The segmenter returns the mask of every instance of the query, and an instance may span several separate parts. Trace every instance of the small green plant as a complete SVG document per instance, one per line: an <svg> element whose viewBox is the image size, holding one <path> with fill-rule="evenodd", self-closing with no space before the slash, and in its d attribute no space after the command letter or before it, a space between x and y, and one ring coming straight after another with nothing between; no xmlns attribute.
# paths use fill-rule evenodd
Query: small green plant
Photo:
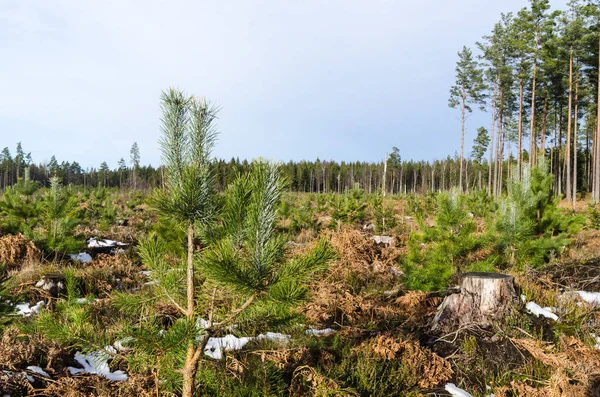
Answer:
<svg viewBox="0 0 600 397"><path fill-rule="evenodd" d="M0 215L4 215L0 219L0 225L3 231L14 234L21 233L29 238L33 238L33 230L37 223L40 215L40 209L36 199L36 194L40 187L38 183L30 180L28 171L26 172L25 177L12 187L8 187L4 192L0 200Z"/></svg>
<svg viewBox="0 0 600 397"><path fill-rule="evenodd" d="M78 215L78 206L76 198L72 195L70 191L62 185L58 177L52 177L50 180L50 188L48 189L40 206L41 212L41 223L44 227L42 233L36 229L35 235L35 239L37 243L56 253L66 253L75 252L82 244L75 239L73 234L76 226L80 223Z"/></svg>
<svg viewBox="0 0 600 397"><path fill-rule="evenodd" d="M513 172L515 178L510 182L507 196L500 201L496 217L491 229L495 231L495 245L497 252L505 258L505 264L509 266L528 264L533 267L539 267L546 263L554 256L558 256L562 250L568 243L568 235L574 231L580 223L579 219L562 213L558 206L559 199L554 197L552 189L552 175L548 173L545 161L541 161L539 165L532 169L528 166L524 166L521 179L516 178L517 172Z"/></svg>
<svg viewBox="0 0 600 397"><path fill-rule="evenodd" d="M438 290L444 288L449 277L456 272L466 271L473 264L467 259L469 255L482 246L482 241L474 236L475 226L473 219L466 210L463 196L456 190L449 194L438 194L438 210L435 216L435 227L428 227L419 219L421 233L412 233L409 239L409 254L404 260L403 265L405 272L407 287L411 289L432 290Z"/></svg>
<svg viewBox="0 0 600 397"><path fill-rule="evenodd" d="M340 224L352 225L353 226L363 222L366 217L366 212L368 204L366 201L364 190L357 188L350 190L349 194L344 195L336 201L332 215L332 221L329 228L334 229L338 228Z"/></svg>

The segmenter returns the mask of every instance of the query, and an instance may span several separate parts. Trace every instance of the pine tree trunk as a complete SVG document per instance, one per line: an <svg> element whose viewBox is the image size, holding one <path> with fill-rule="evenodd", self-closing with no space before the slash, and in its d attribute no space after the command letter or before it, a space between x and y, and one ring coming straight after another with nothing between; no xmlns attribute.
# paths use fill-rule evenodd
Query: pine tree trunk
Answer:
<svg viewBox="0 0 600 397"><path fill-rule="evenodd" d="M546 143L547 123L547 110L548 98L547 87L546 90L546 95L544 101L544 106L542 120L542 127L540 143L540 151L542 156L545 156Z"/></svg>
<svg viewBox="0 0 600 397"><path fill-rule="evenodd" d="M522 129L523 119L523 86L524 84L522 76L519 83L519 101L518 124L518 144L517 151L518 151L517 155L518 179L521 180L522 174L522 137L523 133ZM509 160L510 162L510 155ZM510 172L510 165L509 170Z"/></svg>
<svg viewBox="0 0 600 397"><path fill-rule="evenodd" d="M592 198L595 203L600 202L600 145L597 143L600 143L600 73L598 73L597 111L596 124L596 133L594 139L595 150L594 153L595 156L593 168L593 189ZM598 39L599 53L598 55L600 63L600 28L599 30L599 41ZM600 16L598 19L598 26L600 27Z"/></svg>
<svg viewBox="0 0 600 397"><path fill-rule="evenodd" d="M488 195L491 196L492 192L492 182L493 172L492 165L494 150L495 128L495 109L496 105L497 83L497 79L495 79L494 84L494 90L492 102L492 114L491 131L491 135L489 151L489 161L488 166L489 164L488 175Z"/></svg>
<svg viewBox="0 0 600 397"><path fill-rule="evenodd" d="M382 184L382 194L384 198L386 195L386 185L387 169L388 155L389 154L385 153L384 160L384 166Z"/></svg>
<svg viewBox="0 0 600 397"><path fill-rule="evenodd" d="M194 224L189 223L187 233L187 311L186 316L188 322L193 323L195 306L194 295L194 268L193 264L194 246L193 240L194 238ZM190 340L188 343L185 365L183 369L183 382L182 397L193 397L193 391L195 387L195 379L197 371L199 356L196 351L195 340Z"/></svg>
<svg viewBox="0 0 600 397"><path fill-rule="evenodd" d="M536 164L537 148L537 137L534 129L535 125L535 107L536 87L537 65L537 57L538 43L539 39L538 37L538 33L536 30L535 37L535 50L533 62L532 79L532 87L531 110L530 133L530 147L529 162L530 166L534 166Z"/></svg>
<svg viewBox="0 0 600 397"><path fill-rule="evenodd" d="M461 109L461 143L460 156L459 179L459 188L462 193L463 190L463 169L464 149L465 127L465 116L466 98L466 94L463 88L462 96Z"/></svg>
<svg viewBox="0 0 600 397"><path fill-rule="evenodd" d="M573 51L571 48L570 52L569 65L569 85L568 106L567 129L567 139L565 153L566 179L566 194L567 202L571 202L572 198L571 193L571 146L571 139L572 107L572 94L573 90L572 79L573 55Z"/></svg>
<svg viewBox="0 0 600 397"><path fill-rule="evenodd" d="M574 110L573 140L573 176L572 199L573 207L577 200L577 174L578 176L577 167L577 142L578 120L578 72L576 75L575 89Z"/></svg>
<svg viewBox="0 0 600 397"><path fill-rule="evenodd" d="M557 192L558 196L562 196L562 180L563 164L561 163L562 145L562 130L563 126L562 115L562 108L561 106L559 117L559 125L557 143L558 147L556 163L557 163Z"/></svg>

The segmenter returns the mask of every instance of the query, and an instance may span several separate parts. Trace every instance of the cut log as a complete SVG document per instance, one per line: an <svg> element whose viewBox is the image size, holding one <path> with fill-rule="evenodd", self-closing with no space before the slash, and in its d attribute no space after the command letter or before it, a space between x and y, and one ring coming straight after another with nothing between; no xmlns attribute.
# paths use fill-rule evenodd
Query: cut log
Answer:
<svg viewBox="0 0 600 397"><path fill-rule="evenodd" d="M469 325L488 326L517 309L520 302L515 289L513 276L497 273L477 273L465 273L461 275L460 292L447 296L441 305L433 321L433 329L446 329Z"/></svg>

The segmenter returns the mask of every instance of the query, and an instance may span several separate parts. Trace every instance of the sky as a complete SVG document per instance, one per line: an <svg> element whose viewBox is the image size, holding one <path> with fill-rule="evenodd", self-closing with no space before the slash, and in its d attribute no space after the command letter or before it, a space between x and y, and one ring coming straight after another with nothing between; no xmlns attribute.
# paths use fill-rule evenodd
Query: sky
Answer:
<svg viewBox="0 0 600 397"><path fill-rule="evenodd" d="M448 108L448 91L454 80L457 52L465 45L470 46L489 33L502 12L515 12L529 4L526 0L418 0L294 0L212 0L116 0L92 1L70 0L0 0L0 147L8 146L13 154L19 140L36 163L47 163L54 154L59 161L76 161L85 168L98 166L104 160L114 169L120 157L129 160L130 145L138 141L142 164L160 165L160 92L173 86L191 95L206 97L220 108L218 124L219 140L214 155L220 158L264 158L283 161L296 160L379 161L396 145L403 159L432 160L452 155L460 149L460 111ZM489 114L473 114L467 121L467 153L478 127L490 125ZM553 7L563 8L564 0L552 0Z"/></svg>

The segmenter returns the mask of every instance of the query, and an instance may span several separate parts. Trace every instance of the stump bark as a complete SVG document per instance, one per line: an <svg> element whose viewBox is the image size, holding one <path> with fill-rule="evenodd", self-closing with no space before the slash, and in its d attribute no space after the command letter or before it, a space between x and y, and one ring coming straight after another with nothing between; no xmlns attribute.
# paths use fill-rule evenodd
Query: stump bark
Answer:
<svg viewBox="0 0 600 397"><path fill-rule="evenodd" d="M433 321L433 329L447 329L451 327L469 325L488 326L513 311L520 303L515 287L513 276L497 273L465 273L461 275L460 292L447 296L441 305Z"/></svg>

